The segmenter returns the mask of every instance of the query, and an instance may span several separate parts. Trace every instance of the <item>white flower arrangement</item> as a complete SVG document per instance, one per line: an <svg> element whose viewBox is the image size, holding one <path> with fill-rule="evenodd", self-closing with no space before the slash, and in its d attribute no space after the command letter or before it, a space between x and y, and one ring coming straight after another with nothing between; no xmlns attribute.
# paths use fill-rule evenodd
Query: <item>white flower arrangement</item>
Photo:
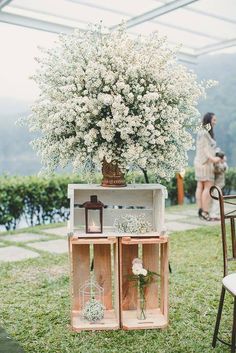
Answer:
<svg viewBox="0 0 236 353"><path fill-rule="evenodd" d="M116 219L114 223L114 227L121 233L145 233L150 232L152 227L150 223L145 219L144 215L140 215L136 216L128 214L129 215L122 216Z"/></svg>
<svg viewBox="0 0 236 353"><path fill-rule="evenodd" d="M144 268L143 265L142 260L138 258L134 258L132 262L132 271L133 275L129 275L129 279L136 282L136 283L141 301L140 302L140 309L139 318L143 320L144 319L146 319L145 304L145 288L153 282L154 278L159 276L159 274L157 273Z"/></svg>
<svg viewBox="0 0 236 353"><path fill-rule="evenodd" d="M86 304L83 310L82 315L83 318L91 322L95 322L100 320L103 319L104 315L104 307L102 303L94 298L91 298Z"/></svg>
<svg viewBox="0 0 236 353"><path fill-rule="evenodd" d="M130 38L123 25L117 30L104 34L102 27L98 26L87 31L76 30L73 34L60 36L56 47L45 51L43 56L38 59L40 66L34 78L41 91L40 97L32 107L32 113L26 120L31 131L38 131L42 134L32 142L41 156L45 169L51 173L58 166L64 167L72 162L75 170L82 167L89 162L100 168L104 157L108 162L113 161L124 171L130 166L136 167L155 172L158 177L169 179L175 172L184 168L187 163L187 152L192 146L193 141L190 130L195 131L199 123L199 113L196 107L199 97L206 93L203 83L197 83L195 75L176 62L175 52L167 47L166 38L162 38L156 33L148 37L140 37L135 40Z"/></svg>

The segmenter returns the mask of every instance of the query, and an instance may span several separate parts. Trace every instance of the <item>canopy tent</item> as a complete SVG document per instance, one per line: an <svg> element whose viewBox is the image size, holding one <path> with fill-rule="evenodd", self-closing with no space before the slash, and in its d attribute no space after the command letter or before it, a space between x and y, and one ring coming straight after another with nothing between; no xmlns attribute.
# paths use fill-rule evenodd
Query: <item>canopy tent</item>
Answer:
<svg viewBox="0 0 236 353"><path fill-rule="evenodd" d="M174 46L177 44L182 43L179 55L179 60L187 62L196 63L198 57L205 54L229 47L236 46L236 0L228 0L140 0L63 0L0 0L0 22L17 25L40 30L57 33L69 33L75 28L85 29L89 23L98 23L100 20L106 26L112 29L116 28L122 21L125 21L129 32L132 36L145 35L157 30L161 35L166 35L170 44Z"/></svg>

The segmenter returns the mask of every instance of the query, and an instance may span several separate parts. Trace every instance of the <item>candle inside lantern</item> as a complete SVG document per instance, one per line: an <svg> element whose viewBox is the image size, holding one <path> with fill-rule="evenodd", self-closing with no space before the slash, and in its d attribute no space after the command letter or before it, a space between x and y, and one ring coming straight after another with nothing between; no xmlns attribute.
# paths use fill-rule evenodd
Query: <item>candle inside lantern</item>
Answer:
<svg viewBox="0 0 236 353"><path fill-rule="evenodd" d="M101 228L98 226L93 222L92 225L89 226L88 229L90 232L100 232Z"/></svg>

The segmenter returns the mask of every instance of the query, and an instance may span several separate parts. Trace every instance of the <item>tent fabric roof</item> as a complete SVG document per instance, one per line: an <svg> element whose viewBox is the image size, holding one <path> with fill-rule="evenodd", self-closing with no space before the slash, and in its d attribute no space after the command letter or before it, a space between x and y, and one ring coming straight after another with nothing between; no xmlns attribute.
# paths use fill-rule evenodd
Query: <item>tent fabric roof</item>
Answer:
<svg viewBox="0 0 236 353"><path fill-rule="evenodd" d="M69 33L75 28L86 29L89 23L97 23L101 22L110 29L116 28L124 20L131 36L146 35L154 31L158 31L162 35L167 35L170 45L176 45L182 43L179 57L181 61L195 62L198 56L229 47L236 46L236 0L230 0L134 0L33 0L0 0L0 22L2 22L57 33Z"/></svg>

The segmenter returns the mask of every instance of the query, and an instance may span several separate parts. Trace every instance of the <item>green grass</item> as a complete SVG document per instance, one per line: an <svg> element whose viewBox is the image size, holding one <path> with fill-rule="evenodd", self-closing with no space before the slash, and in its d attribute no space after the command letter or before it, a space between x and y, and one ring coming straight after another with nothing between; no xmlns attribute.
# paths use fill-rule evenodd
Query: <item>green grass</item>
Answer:
<svg viewBox="0 0 236 353"><path fill-rule="evenodd" d="M170 276L170 319L169 326L166 330L115 331L74 333L70 331L70 309L68 257L64 255L48 255L44 253L39 258L16 263L3 264L0 268L0 324L24 349L26 353L148 353L212 353L211 343L221 287L222 267L221 241L218 227L206 227L196 230L171 234L170 245L170 259L173 272ZM229 340L232 320L232 298L227 294L222 321L222 338ZM216 353L229 352L229 348L219 343L214 351Z"/></svg>

